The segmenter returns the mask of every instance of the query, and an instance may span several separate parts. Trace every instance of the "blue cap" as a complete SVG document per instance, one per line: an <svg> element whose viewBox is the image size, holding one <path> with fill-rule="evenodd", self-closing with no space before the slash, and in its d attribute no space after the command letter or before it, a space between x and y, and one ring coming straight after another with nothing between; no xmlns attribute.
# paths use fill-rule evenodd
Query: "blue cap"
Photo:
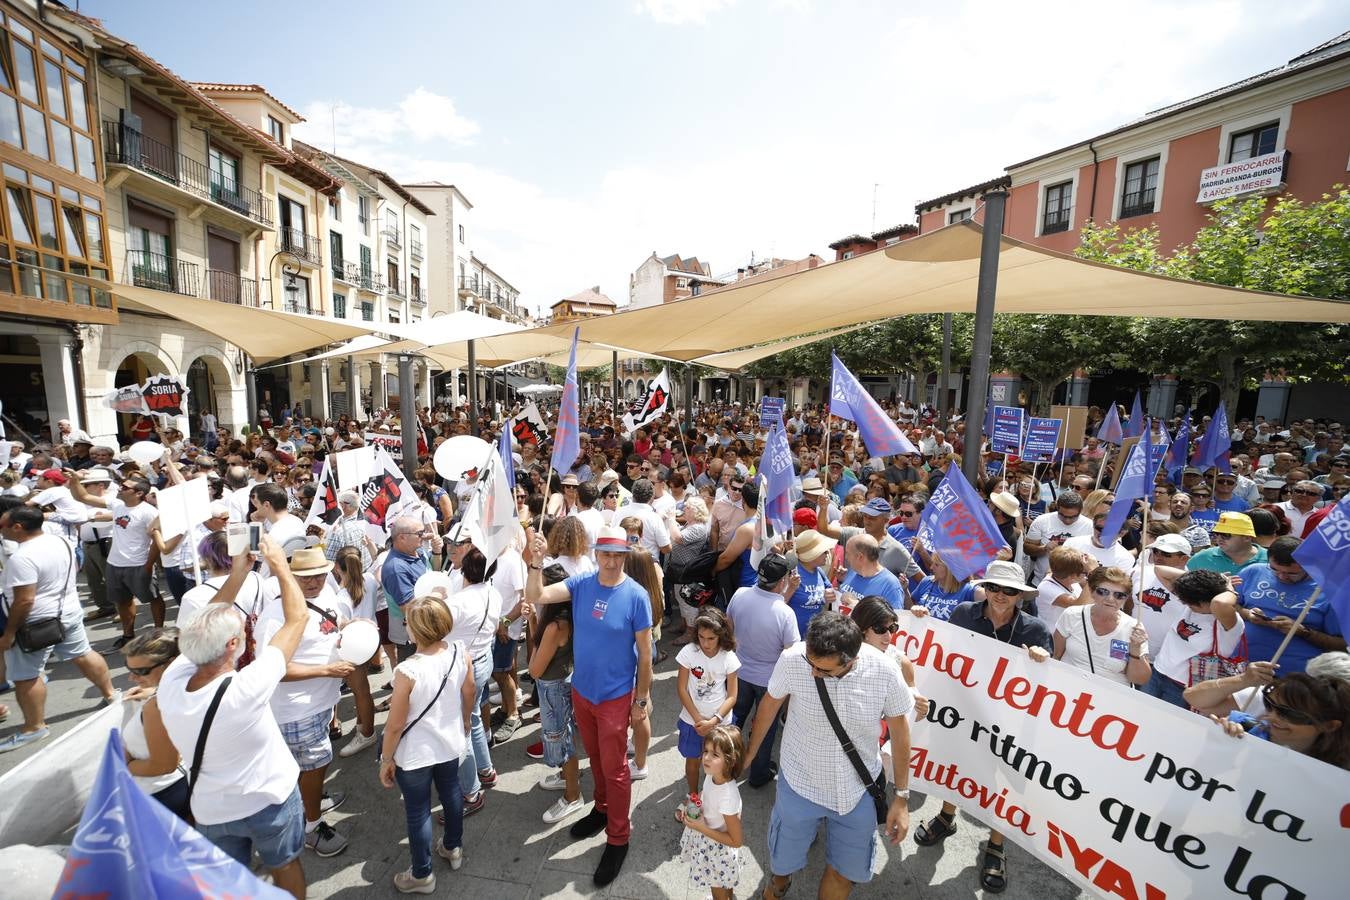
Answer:
<svg viewBox="0 0 1350 900"><path fill-rule="evenodd" d="M874 497L866 502L863 506L861 511L864 515L873 516L890 516L892 513L892 508L888 501L882 498Z"/></svg>

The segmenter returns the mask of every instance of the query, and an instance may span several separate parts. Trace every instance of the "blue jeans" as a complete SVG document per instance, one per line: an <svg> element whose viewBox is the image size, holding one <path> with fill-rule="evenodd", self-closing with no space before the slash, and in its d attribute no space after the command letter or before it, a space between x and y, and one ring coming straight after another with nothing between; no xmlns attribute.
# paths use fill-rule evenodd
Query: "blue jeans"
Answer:
<svg viewBox="0 0 1350 900"><path fill-rule="evenodd" d="M1141 691L1146 694L1177 706L1183 709L1189 710L1191 706L1184 700L1183 693L1184 687L1163 674L1155 667L1152 671L1150 680L1142 686Z"/></svg>
<svg viewBox="0 0 1350 900"><path fill-rule="evenodd" d="M575 756L575 749L578 739L572 701L571 682L570 677L562 679L550 680L539 679L535 682L538 690L543 748L543 759L546 765L557 768L563 765Z"/></svg>
<svg viewBox="0 0 1350 900"><path fill-rule="evenodd" d="M747 725L751 720L752 710L757 710L763 697L767 694L767 687L753 684L740 679L737 691L737 701L733 710L733 722L743 733L748 735ZM771 763L772 751L778 726L778 717L775 716L755 757L751 762L748 772L748 780L752 787L762 786L772 780Z"/></svg>
<svg viewBox="0 0 1350 900"><path fill-rule="evenodd" d="M304 815L298 785L283 802L268 806L246 818L229 822L214 824L197 823L196 830L247 869L251 864L253 852L257 852L266 867L275 870L299 857L304 847Z"/></svg>
<svg viewBox="0 0 1350 900"><path fill-rule="evenodd" d="M473 673L478 694L474 703L471 719L470 752L463 759L469 764L461 765L458 776L464 797L475 796L481 787L477 772L491 770L493 766L487 734L480 713L480 708L487 700L493 668L492 655L490 651L473 660Z"/></svg>
<svg viewBox="0 0 1350 900"><path fill-rule="evenodd" d="M452 760L413 770L395 769L395 777L403 796L408 832L413 875L417 878L424 878L432 873L432 859L431 788L434 783L445 816L444 847L451 850L462 845L463 817L463 795L460 789L459 774L460 760Z"/></svg>

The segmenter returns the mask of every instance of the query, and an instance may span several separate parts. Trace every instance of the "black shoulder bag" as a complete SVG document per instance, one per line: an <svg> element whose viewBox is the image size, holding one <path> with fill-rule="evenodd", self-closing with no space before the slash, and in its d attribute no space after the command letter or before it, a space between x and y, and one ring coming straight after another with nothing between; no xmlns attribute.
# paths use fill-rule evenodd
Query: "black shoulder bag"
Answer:
<svg viewBox="0 0 1350 900"><path fill-rule="evenodd" d="M885 823L889 809L889 804L886 799L886 778L884 766L874 781L839 719L834 708L822 678L813 677L826 716L849 761L874 802L878 824Z"/></svg>
<svg viewBox="0 0 1350 900"><path fill-rule="evenodd" d="M215 693L205 715L201 729L195 746L193 758L188 776L188 794L187 801L190 809L190 802L201 768L207 738L225 691L234 677L228 674L222 681Z"/></svg>
<svg viewBox="0 0 1350 900"><path fill-rule="evenodd" d="M449 676L457 660L458 648L458 641L452 648L452 658L448 669L440 684L436 693L424 709L410 722L404 726L395 745L395 750L409 731L436 705L448 682ZM383 741L381 740L379 750L377 754L377 762L382 761L382 751Z"/></svg>
<svg viewBox="0 0 1350 900"><path fill-rule="evenodd" d="M63 543L70 554L70 564L62 583L62 591L58 604L58 610L55 616L37 620L28 619L15 633L15 642L21 651L28 653L33 653L62 643L66 637L65 628L61 620L66 592L65 587L69 584L75 562L73 550L63 539ZM33 586L36 594L37 585Z"/></svg>

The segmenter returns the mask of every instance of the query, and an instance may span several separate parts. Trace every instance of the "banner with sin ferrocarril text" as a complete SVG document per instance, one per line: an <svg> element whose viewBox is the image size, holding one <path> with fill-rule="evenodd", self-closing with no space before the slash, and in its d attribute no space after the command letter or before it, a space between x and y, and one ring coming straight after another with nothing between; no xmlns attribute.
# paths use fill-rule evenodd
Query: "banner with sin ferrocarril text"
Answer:
<svg viewBox="0 0 1350 900"><path fill-rule="evenodd" d="M1144 900L1245 897L1278 900L1345 896L1345 858L1350 846L1350 773L1250 735L1232 739L1210 720L1055 660L1036 663L1016 639L1006 644L930 618L902 613L896 645L915 663L917 691L931 700L930 713L913 727L910 788L951 801L1096 895Z"/></svg>

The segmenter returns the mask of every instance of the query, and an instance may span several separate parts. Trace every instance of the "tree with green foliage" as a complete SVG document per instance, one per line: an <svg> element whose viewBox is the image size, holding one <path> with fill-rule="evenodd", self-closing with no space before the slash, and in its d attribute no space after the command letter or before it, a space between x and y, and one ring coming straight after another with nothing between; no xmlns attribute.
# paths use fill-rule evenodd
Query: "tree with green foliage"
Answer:
<svg viewBox="0 0 1350 900"><path fill-rule="evenodd" d="M991 357L992 369L1014 371L1038 386L1036 412L1048 412L1054 388L1080 368L1089 369L1105 366L1123 366L1131 363L1128 354L1130 321L1124 318L1075 315L1023 314L1001 314L995 316Z"/></svg>
<svg viewBox="0 0 1350 900"><path fill-rule="evenodd" d="M1350 299L1350 192L1338 185L1318 200L1308 203L1285 195L1271 204L1267 198L1228 199L1216 203L1193 241L1167 258L1160 252L1156 227L1122 230L1117 223L1084 226L1078 257L1181 278L1255 290L1342 300ZM1159 318L1138 318L1130 324L1135 359L1142 365L1215 386L1232 420L1240 388L1252 384L1263 372L1281 372L1294 379L1346 380L1350 330L1346 325Z"/></svg>

